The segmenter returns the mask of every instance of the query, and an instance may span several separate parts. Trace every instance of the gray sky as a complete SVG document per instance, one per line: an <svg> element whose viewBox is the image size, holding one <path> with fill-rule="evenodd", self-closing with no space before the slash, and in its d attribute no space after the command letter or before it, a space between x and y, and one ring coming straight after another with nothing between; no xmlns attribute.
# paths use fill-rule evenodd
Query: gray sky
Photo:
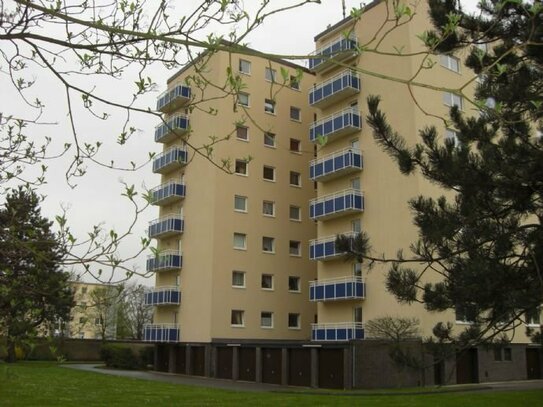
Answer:
<svg viewBox="0 0 543 407"><path fill-rule="evenodd" d="M38 190L48 196L43 205L43 213L51 219L61 212L61 206L69 207L68 218L75 237L84 238L93 225L103 223L105 230L116 229L119 234L128 227L133 218L131 206L126 199L120 196L123 190L121 180L134 185L140 192L160 184L160 176L152 173L150 164L135 172L116 171L89 164L87 175L74 181L79 185L73 189L68 186L64 178L69 160L62 158L48 162L48 183ZM248 38L249 45L259 50L279 54L294 55L310 53L314 48L313 37L328 26L342 19L341 0L322 0L322 5L310 4L300 9L270 17L264 24ZM112 117L106 121L97 120L81 108L75 108L76 128L81 141L93 142L100 141L104 143L100 156L102 163L114 160L116 164L129 165L130 160L139 164L147 161L149 152L159 152L163 146L154 143L154 127L158 123L146 114L132 115L130 123L139 130L125 146L119 146L116 142L124 116L114 109L105 107L97 110L111 113ZM46 105L46 112L39 120L58 124L35 126L28 129L27 134L38 139L47 135L54 140L50 151L60 151L65 142L70 142L70 126L67 116L67 104L64 90L55 78L43 71L36 71L34 77L38 80L31 93L40 97ZM122 80L114 81L89 77L76 80L87 89L92 85L101 96L118 101L127 101L134 89L135 73L128 70ZM0 75L0 111L29 118L33 114L16 94L6 75ZM124 257L130 256L138 250L140 238L146 235L148 222L158 217L158 208L150 207L139 218L133 235L124 241L119 256ZM165 89L166 79L174 73L156 65L151 71L153 77L160 87L157 92L140 100L138 106L154 108L158 94ZM174 2L175 12L180 15L201 1L186 0ZM128 264L141 272L145 271L146 252ZM360 5L359 1L345 0L347 12L352 8ZM477 1L469 0L462 3L472 10ZM148 285L154 285L154 277L142 282ZM286 4L294 2L286 0L273 0ZM253 1L246 0L245 4L252 7Z"/></svg>

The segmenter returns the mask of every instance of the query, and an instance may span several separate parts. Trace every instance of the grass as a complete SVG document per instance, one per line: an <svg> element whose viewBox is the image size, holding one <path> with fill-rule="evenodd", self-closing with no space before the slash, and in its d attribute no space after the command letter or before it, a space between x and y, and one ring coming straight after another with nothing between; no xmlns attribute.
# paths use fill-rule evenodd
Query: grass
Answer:
<svg viewBox="0 0 543 407"><path fill-rule="evenodd" d="M10 365L0 363L0 403L1 407L14 406L121 406L241 406L245 405L282 407L283 406L332 406L336 407L357 405L372 406L400 406L404 407L431 406L441 407L472 406L490 406L494 407L507 406L538 406L543 398L543 390L534 391L482 393L451 393L412 395L396 395L392 392L388 395L342 395L338 393L331 395L291 393L248 393L161 383L73 370L49 363L30 362Z"/></svg>

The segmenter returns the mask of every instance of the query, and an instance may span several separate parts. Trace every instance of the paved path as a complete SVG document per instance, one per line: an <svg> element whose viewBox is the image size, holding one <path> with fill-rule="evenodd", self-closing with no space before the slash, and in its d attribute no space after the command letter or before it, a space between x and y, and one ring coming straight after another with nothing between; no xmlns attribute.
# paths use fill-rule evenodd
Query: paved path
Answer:
<svg viewBox="0 0 543 407"><path fill-rule="evenodd" d="M213 388L235 391L256 392L289 392L345 396L383 395L392 396L423 394L435 394L439 392L447 393L456 392L483 392L532 390L543 389L543 380L517 381L443 386L438 392L434 387L422 388L418 391L403 392L399 391L390 392L385 390L358 390L342 392L328 392L324 389L316 389L249 382L190 376L151 371L135 371L107 369L101 368L95 364L66 364L62 367L98 373L175 384Z"/></svg>

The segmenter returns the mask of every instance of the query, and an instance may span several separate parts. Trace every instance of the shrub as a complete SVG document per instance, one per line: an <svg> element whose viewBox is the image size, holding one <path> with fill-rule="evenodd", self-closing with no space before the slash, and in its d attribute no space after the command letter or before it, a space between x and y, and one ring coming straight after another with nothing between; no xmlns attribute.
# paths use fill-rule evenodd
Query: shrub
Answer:
<svg viewBox="0 0 543 407"><path fill-rule="evenodd" d="M140 366L140 361L138 357L134 351L130 348L125 346L112 344L107 344L102 346L100 354L101 354L101 358L105 363L107 367L119 368L124 369L138 369Z"/></svg>
<svg viewBox="0 0 543 407"><path fill-rule="evenodd" d="M140 359L142 367L147 367L154 364L154 347L150 346L140 349L139 354Z"/></svg>

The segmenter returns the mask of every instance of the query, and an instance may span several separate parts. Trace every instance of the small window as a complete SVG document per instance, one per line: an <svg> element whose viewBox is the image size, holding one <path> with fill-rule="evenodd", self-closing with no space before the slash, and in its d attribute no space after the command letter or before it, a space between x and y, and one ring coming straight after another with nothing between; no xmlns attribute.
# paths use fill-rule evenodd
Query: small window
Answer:
<svg viewBox="0 0 543 407"><path fill-rule="evenodd" d="M241 106L249 107L249 94L241 92L239 92L237 96L238 104L243 105Z"/></svg>
<svg viewBox="0 0 543 407"><path fill-rule="evenodd" d="M356 219L351 221L351 230L356 233L361 233L361 221L360 219Z"/></svg>
<svg viewBox="0 0 543 407"><path fill-rule="evenodd" d="M290 88L297 90L301 89L300 88L300 84L298 78L295 76L291 75L289 85L290 83Z"/></svg>
<svg viewBox="0 0 543 407"><path fill-rule="evenodd" d="M239 62L239 72L246 74L250 74L251 72L251 62L246 60L240 59Z"/></svg>
<svg viewBox="0 0 543 407"><path fill-rule="evenodd" d="M272 312L264 311L262 312L261 313L261 327L264 328L273 328L273 314Z"/></svg>
<svg viewBox="0 0 543 407"><path fill-rule="evenodd" d="M96 326L102 325L101 324L101 319L100 317L96 317L94 322Z"/></svg>
<svg viewBox="0 0 543 407"><path fill-rule="evenodd" d="M262 274L261 279L261 288L263 289L272 290L273 288L273 275L267 274Z"/></svg>
<svg viewBox="0 0 543 407"><path fill-rule="evenodd" d="M265 78L267 81L274 82L276 81L276 70L266 67L265 70Z"/></svg>
<svg viewBox="0 0 543 407"><path fill-rule="evenodd" d="M300 277L294 276L289 276L288 279L288 290L294 292L301 292L300 283Z"/></svg>
<svg viewBox="0 0 543 407"><path fill-rule="evenodd" d="M298 313L289 313L288 316L288 328L291 329L300 329L300 314Z"/></svg>
<svg viewBox="0 0 543 407"><path fill-rule="evenodd" d="M471 305L467 304L469 305L459 305L455 306L455 316L456 322L463 323L471 323L475 322L476 318L476 313L475 308Z"/></svg>
<svg viewBox="0 0 543 407"><path fill-rule="evenodd" d="M300 152L301 150L301 144L300 140L291 138L290 141L290 151L293 152Z"/></svg>
<svg viewBox="0 0 543 407"><path fill-rule="evenodd" d="M244 126L236 126L236 138L240 140L247 141L248 141L248 128Z"/></svg>
<svg viewBox="0 0 543 407"><path fill-rule="evenodd" d="M275 181L275 167L265 166L263 168L263 178L266 180L271 181Z"/></svg>
<svg viewBox="0 0 543 407"><path fill-rule="evenodd" d="M301 243L300 241L296 241L290 240L289 243L289 254L292 256L301 256Z"/></svg>
<svg viewBox="0 0 543 407"><path fill-rule="evenodd" d="M237 271L233 271L232 274L232 286L235 287L240 288L244 288L245 286L245 272Z"/></svg>
<svg viewBox="0 0 543 407"><path fill-rule="evenodd" d="M291 171L290 170L290 175L289 179L290 185L295 186L301 186L301 174L297 172Z"/></svg>
<svg viewBox="0 0 543 407"><path fill-rule="evenodd" d="M503 351L503 360L506 361L512 361L512 349L510 348L504 348Z"/></svg>
<svg viewBox="0 0 543 407"><path fill-rule="evenodd" d="M242 310L232 310L231 313L231 325L234 326L240 327L244 326L244 311Z"/></svg>
<svg viewBox="0 0 543 407"><path fill-rule="evenodd" d="M243 212L247 212L247 197L236 195L235 194L234 203L234 207L235 211Z"/></svg>
<svg viewBox="0 0 543 407"><path fill-rule="evenodd" d="M350 184L351 184L351 188L356 190L360 190L361 187L360 178L356 177L358 178L355 178L351 179Z"/></svg>
<svg viewBox="0 0 543 407"><path fill-rule="evenodd" d="M353 275L356 277L361 277L362 275L362 263L357 262L353 264Z"/></svg>
<svg viewBox="0 0 543 407"><path fill-rule="evenodd" d="M494 361L502 361L502 355L501 348L494 348L493 352L494 354Z"/></svg>
<svg viewBox="0 0 543 407"><path fill-rule="evenodd" d="M443 103L447 106L457 106L461 111L463 107L463 100L461 96L450 92L444 92L443 95Z"/></svg>
<svg viewBox="0 0 543 407"><path fill-rule="evenodd" d="M440 55L440 61L441 65L447 69L455 72L459 72L460 70L460 66L459 59L453 56L449 55Z"/></svg>
<svg viewBox="0 0 543 407"><path fill-rule="evenodd" d="M290 119L296 121L301 121L301 112L300 108L290 106Z"/></svg>
<svg viewBox="0 0 543 407"><path fill-rule="evenodd" d="M362 307L358 306L353 308L353 319L355 323L361 323L363 322Z"/></svg>
<svg viewBox="0 0 543 407"><path fill-rule="evenodd" d="M266 132L264 134L264 145L270 147L275 147L276 145L276 136L274 133Z"/></svg>
<svg viewBox="0 0 543 407"><path fill-rule="evenodd" d="M262 207L262 211L263 215L268 216L275 216L275 203L272 201L268 201L264 200L263 203Z"/></svg>
<svg viewBox="0 0 543 407"><path fill-rule="evenodd" d="M452 142L455 147L459 145L458 134L455 130L450 129L446 129L445 132L445 141L447 141Z"/></svg>
<svg viewBox="0 0 543 407"><path fill-rule="evenodd" d="M275 239L271 237L263 237L262 240L262 250L267 253L274 253L275 251Z"/></svg>
<svg viewBox="0 0 543 407"><path fill-rule="evenodd" d="M289 207L289 219L291 220L300 221L301 219L301 208L297 206L291 205Z"/></svg>
<svg viewBox="0 0 543 407"><path fill-rule="evenodd" d="M248 165L247 161L238 159L235 162L235 173L239 175L247 175L248 173Z"/></svg>
<svg viewBox="0 0 543 407"><path fill-rule="evenodd" d="M266 113L275 114L275 101L274 101L270 99L265 99L265 111Z"/></svg>
<svg viewBox="0 0 543 407"><path fill-rule="evenodd" d="M488 44L484 43L479 43L474 46L485 53L487 53L488 49Z"/></svg>
<svg viewBox="0 0 543 407"><path fill-rule="evenodd" d="M238 233L234 233L233 238L233 244L235 249L246 250L247 244L247 238L246 234Z"/></svg>
<svg viewBox="0 0 543 407"><path fill-rule="evenodd" d="M526 313L526 324L528 325L539 326L540 324L541 319L540 317L541 313L541 309L542 308L538 307L537 308L531 311Z"/></svg>

